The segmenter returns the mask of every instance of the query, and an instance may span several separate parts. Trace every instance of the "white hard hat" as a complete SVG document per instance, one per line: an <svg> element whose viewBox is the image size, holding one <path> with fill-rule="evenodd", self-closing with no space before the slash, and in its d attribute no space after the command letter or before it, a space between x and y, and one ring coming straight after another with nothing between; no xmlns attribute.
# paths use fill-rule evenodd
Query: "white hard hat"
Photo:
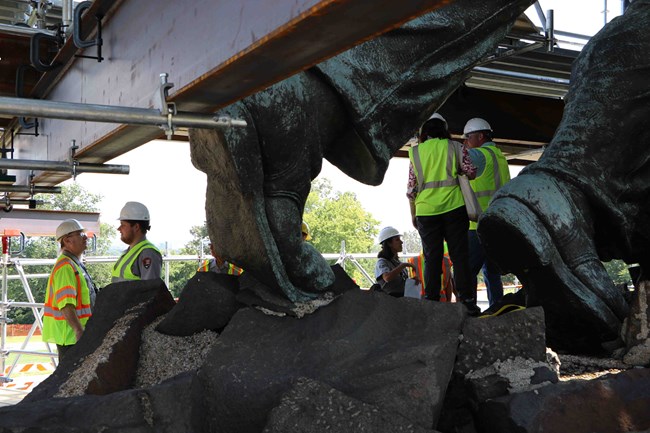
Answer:
<svg viewBox="0 0 650 433"><path fill-rule="evenodd" d="M467 138L467 134L480 131L488 131L492 132L492 129L489 123L485 120L481 118L473 118L468 120L464 128L463 135L464 133L464 138Z"/></svg>
<svg viewBox="0 0 650 433"><path fill-rule="evenodd" d="M121 210L118 220L149 221L150 217L149 212L146 206L141 203L137 202L127 202Z"/></svg>
<svg viewBox="0 0 650 433"><path fill-rule="evenodd" d="M444 124L446 129L448 126L447 122L443 116L437 112L433 113L427 120L438 119L442 121Z"/></svg>
<svg viewBox="0 0 650 433"><path fill-rule="evenodd" d="M380 244L384 241L395 236L399 236L403 235L398 230L391 226L389 226L382 228L379 233L378 242Z"/></svg>
<svg viewBox="0 0 650 433"><path fill-rule="evenodd" d="M67 219L62 222L56 229L56 238L58 242L65 236L69 234L78 231L82 231L86 229L81 225L79 221L75 219Z"/></svg>

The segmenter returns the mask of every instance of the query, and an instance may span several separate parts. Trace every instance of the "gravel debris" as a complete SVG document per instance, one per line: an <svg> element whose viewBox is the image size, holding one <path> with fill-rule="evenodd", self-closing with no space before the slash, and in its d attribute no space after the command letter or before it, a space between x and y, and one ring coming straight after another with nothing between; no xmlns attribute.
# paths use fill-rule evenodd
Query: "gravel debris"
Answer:
<svg viewBox="0 0 650 433"><path fill-rule="evenodd" d="M146 328L143 333L136 379L136 388L142 388L155 385L165 380L184 372L199 368L203 363L212 346L218 337L218 333L207 330L187 337L171 336L159 333L154 329L165 316L161 316Z"/></svg>
<svg viewBox="0 0 650 433"><path fill-rule="evenodd" d="M609 374L615 374L633 368L631 366L622 362L622 361L610 358L603 358L584 356L563 354L558 354L561 363L560 368L560 381L565 381L577 379L591 380Z"/></svg>

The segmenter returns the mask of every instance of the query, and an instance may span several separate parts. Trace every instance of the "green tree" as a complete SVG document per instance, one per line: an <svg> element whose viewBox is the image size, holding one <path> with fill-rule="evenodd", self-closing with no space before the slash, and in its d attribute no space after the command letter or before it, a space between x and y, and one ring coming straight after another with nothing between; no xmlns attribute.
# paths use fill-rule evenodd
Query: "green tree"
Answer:
<svg viewBox="0 0 650 433"><path fill-rule="evenodd" d="M34 197L44 202L40 209L45 210L59 210L81 212L97 212L102 199L101 195L91 193L78 184L63 185L61 194L44 195L40 194ZM25 248L19 257L27 258L54 259L59 255L59 246L54 237L38 237L28 238L25 243ZM105 255L110 247L111 243L117 232L110 224L101 223L95 252L87 251L87 255ZM110 284L112 264L93 264L88 267L89 273L99 288ZM47 278L29 278L30 288L36 302L44 302ZM14 280L8 282L8 298L18 301L28 301L23 286L20 281ZM32 323L34 319L31 310L27 308L10 309L9 316L16 323ZM50 274L51 266L38 266L25 267L25 272L29 274ZM89 249L92 243L89 239Z"/></svg>
<svg viewBox="0 0 650 433"><path fill-rule="evenodd" d="M185 286L188 280L194 276L199 265L198 260L187 262L174 262L170 263L170 270L169 289L174 297L178 297ZM205 222L204 224L191 227L190 231L191 239L177 254L186 255L195 255L198 257L201 251L205 255L209 255L210 251L206 249L207 245L205 242L208 238L207 226Z"/></svg>
<svg viewBox="0 0 650 433"><path fill-rule="evenodd" d="M403 242L403 248L404 252L414 254L418 254L422 249L422 245L420 236L417 230L411 230L407 231L404 231L402 236Z"/></svg>
<svg viewBox="0 0 650 433"><path fill-rule="evenodd" d="M322 253L337 253L341 251L341 245L344 240L346 252L357 253L368 253L373 251L378 230L379 221L364 209L354 193L350 192L342 192L333 190L331 183L326 179L317 179L312 184L312 188L306 203L303 218L309 224L312 238L311 242L316 249ZM346 263L345 270L361 285L367 285L363 275L351 263ZM359 260L363 267L370 275L374 274L374 260Z"/></svg>

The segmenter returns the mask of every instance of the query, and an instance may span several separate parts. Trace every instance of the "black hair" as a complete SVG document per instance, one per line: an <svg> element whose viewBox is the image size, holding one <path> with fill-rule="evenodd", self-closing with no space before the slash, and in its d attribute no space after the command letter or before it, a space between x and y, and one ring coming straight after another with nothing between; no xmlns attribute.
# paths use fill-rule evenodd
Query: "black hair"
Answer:
<svg viewBox="0 0 650 433"><path fill-rule="evenodd" d="M396 255L393 253L391 248L389 244L391 240L395 238L395 237L399 237L399 234L398 236L394 236L387 239L381 242L381 246L382 248L379 252L377 256L379 258L381 258L389 260L393 259Z"/></svg>
<svg viewBox="0 0 650 433"><path fill-rule="evenodd" d="M421 143L429 139L443 138L450 139L451 136L446 126L445 122L436 118L427 120L420 129L418 138Z"/></svg>

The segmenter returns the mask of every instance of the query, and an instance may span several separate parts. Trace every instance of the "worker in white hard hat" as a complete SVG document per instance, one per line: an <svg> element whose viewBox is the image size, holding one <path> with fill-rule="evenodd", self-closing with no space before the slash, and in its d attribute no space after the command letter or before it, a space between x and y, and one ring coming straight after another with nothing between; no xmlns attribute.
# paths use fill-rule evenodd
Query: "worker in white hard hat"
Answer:
<svg viewBox="0 0 650 433"><path fill-rule="evenodd" d="M404 297L405 283L408 277L407 267L414 268L414 264L400 262L398 255L402 250L403 242L401 238L402 233L393 227L387 226L380 230L378 238L378 242L381 246L381 250L378 254L378 259L375 268L375 273L376 283L380 286L376 289L395 297Z"/></svg>
<svg viewBox="0 0 650 433"><path fill-rule="evenodd" d="M118 228L122 241L128 245L127 249L114 265L112 272L112 282L160 279L162 269L162 256L160 252L151 242L146 239L146 234L150 227L150 217L148 209L142 203L130 201L126 203L122 209L119 218L120 224Z"/></svg>
<svg viewBox="0 0 650 433"><path fill-rule="evenodd" d="M469 148L469 155L472 162L477 168L477 177L469 182L475 193L482 210L486 210L493 196L499 188L509 181L510 177L507 160L503 154L493 141L493 131L489 123L481 118L473 118L468 120L464 128L464 135L465 143ZM499 269L492 261L487 258L476 232L477 222L470 222L468 235L470 256L470 264L473 286L477 287L477 274L482 269L490 306L503 297L503 286Z"/></svg>
<svg viewBox="0 0 650 433"><path fill-rule="evenodd" d="M455 268L454 276L459 300L467 307L469 314L476 315L481 312L476 303L476 289L472 290L467 237L469 222L464 200L457 178L459 174L465 174L471 179L475 178L476 170L469 157L467 149L461 144L451 139L445 118L438 113L434 113L421 127L418 133L418 143L409 149L410 164L407 191L414 226L418 229L422 242L425 259L424 279L425 299L440 301L443 249L443 242L447 241L450 256Z"/></svg>
<svg viewBox="0 0 650 433"><path fill-rule="evenodd" d="M97 291L91 278L81 260L82 255L86 248L87 240L84 227L75 219L69 219L62 222L56 229L56 239L60 243L61 253L56 262L48 280L46 291L44 308L42 336L43 341L56 344L60 359L81 338L95 302Z"/></svg>
<svg viewBox="0 0 650 433"><path fill-rule="evenodd" d="M304 220L302 223L301 229L302 237L303 241L311 241L312 239L309 226Z"/></svg>
<svg viewBox="0 0 650 433"><path fill-rule="evenodd" d="M210 272L219 273L238 276L243 273L243 269L242 269L226 260L221 256L216 253L214 247L212 243L209 244L210 251L213 257L202 262L197 271L198 272Z"/></svg>

